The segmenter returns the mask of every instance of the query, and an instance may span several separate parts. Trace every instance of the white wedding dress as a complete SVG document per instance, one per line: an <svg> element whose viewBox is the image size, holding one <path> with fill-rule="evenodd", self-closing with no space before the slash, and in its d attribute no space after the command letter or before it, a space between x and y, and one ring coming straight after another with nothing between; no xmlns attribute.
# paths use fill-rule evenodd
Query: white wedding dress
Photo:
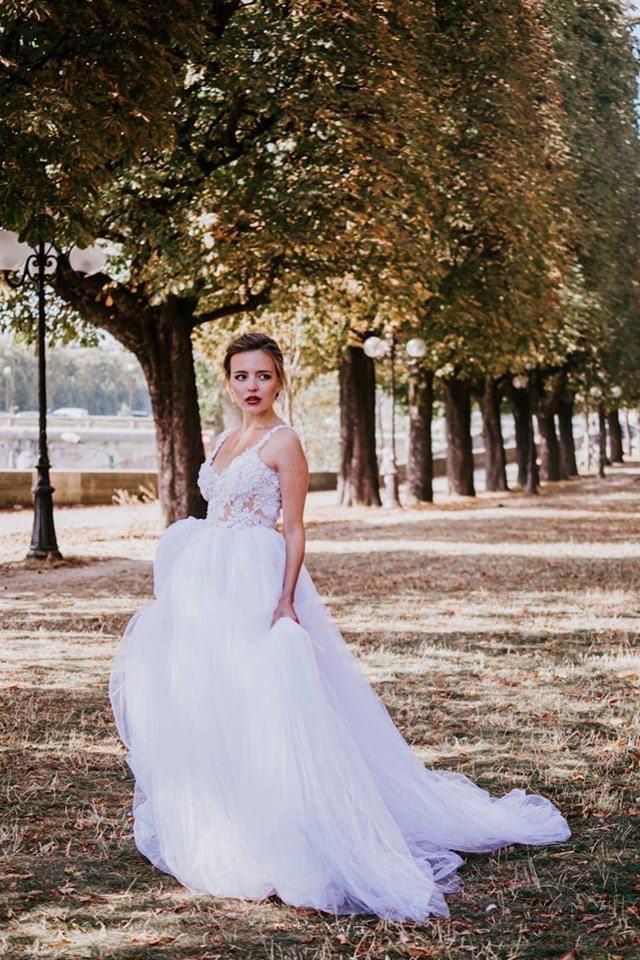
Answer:
<svg viewBox="0 0 640 960"><path fill-rule="evenodd" d="M151 862L197 894L257 899L276 894L286 903L342 914L365 912L392 919L422 919L450 914L444 895L460 888L456 872L464 861L455 851L489 851L511 843L546 844L564 841L571 835L566 820L549 800L517 788L496 799L461 774L427 770L414 755L362 673L303 567L294 598L300 625L286 618L269 627L284 582L285 540L275 528L281 507L278 473L265 463L260 452L281 423L219 472L213 461L227 434L222 434L199 474L200 490L208 502L207 519L186 518L171 524L159 541L154 567L154 600L132 616L116 655L110 687L113 710L135 779L134 834L137 847Z"/></svg>

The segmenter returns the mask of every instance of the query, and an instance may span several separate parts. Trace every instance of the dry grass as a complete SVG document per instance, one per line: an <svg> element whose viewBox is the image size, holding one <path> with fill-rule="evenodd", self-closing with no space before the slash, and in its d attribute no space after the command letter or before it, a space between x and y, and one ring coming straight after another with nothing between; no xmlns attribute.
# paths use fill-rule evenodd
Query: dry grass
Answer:
<svg viewBox="0 0 640 960"><path fill-rule="evenodd" d="M628 468L605 480L560 485L536 499L484 497L474 504L443 502L440 506L397 512L335 509L324 496L310 497L308 565L335 616L406 737L429 765L463 771L497 794L519 785L551 796L569 818L574 835L567 844L545 848L511 847L492 855L466 857L463 892L450 898L452 918L422 924L389 924L367 917L340 920L269 901L258 904L193 897L142 859L133 846L129 813L131 785L105 696L110 657L129 614L148 598L157 516L154 505L58 511L58 534L68 560L44 567L20 561L28 537L29 515L0 515L2 714L5 771L0 779L3 920L0 955L12 958L113 958L117 960L281 960L438 958L442 960L524 960L528 958L638 958L640 954L639 762L640 758L639 687L640 473Z"/></svg>

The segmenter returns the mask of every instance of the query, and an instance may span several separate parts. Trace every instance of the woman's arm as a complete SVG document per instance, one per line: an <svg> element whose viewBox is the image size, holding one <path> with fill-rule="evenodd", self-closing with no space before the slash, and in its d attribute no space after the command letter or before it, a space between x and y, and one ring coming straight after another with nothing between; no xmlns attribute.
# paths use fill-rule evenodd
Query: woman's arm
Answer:
<svg viewBox="0 0 640 960"><path fill-rule="evenodd" d="M309 471L307 461L298 437L290 430L281 430L273 438L270 453L271 464L278 470L283 506L283 533L286 545L286 555L285 570L281 595L273 615L272 625L282 617L289 617L298 623L298 618L293 605L296 584L304 558L305 548L305 534L303 520L303 513L308 484Z"/></svg>

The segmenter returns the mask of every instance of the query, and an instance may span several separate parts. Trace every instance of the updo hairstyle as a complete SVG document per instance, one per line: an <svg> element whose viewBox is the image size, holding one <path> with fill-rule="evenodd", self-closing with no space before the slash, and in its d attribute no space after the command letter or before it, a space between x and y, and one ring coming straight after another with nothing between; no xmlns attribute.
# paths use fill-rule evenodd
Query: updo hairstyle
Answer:
<svg viewBox="0 0 640 960"><path fill-rule="evenodd" d="M234 355L255 350L262 350L272 358L277 376L283 389L286 389L287 385L283 354L277 342L268 335L262 332L249 332L241 335L234 339L227 347L223 363L226 379L230 380L231 370L231 359Z"/></svg>

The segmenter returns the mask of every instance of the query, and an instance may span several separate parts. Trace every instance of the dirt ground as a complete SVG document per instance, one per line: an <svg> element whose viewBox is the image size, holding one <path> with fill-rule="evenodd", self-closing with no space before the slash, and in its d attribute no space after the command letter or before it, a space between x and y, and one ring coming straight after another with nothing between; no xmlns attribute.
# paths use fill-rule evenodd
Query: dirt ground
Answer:
<svg viewBox="0 0 640 960"><path fill-rule="evenodd" d="M564 844L545 847L512 846L490 855L465 855L462 892L450 897L451 918L420 924L392 924L369 917L341 919L284 906L274 899L259 904L192 896L141 858L133 845L130 814L131 780L112 722L106 691L110 660L129 615L151 597L151 561L161 528L156 504L56 510L56 526L64 561L49 564L23 560L30 537L31 514L28 510L0 513L1 800L0 957L109 958L116 960L317 960L383 958L629 960L640 958L640 715L637 704L640 687L640 464L615 469L604 482L591 478L547 487L539 497L483 495L473 502L442 499L436 506L402 510L337 508L332 494L313 494L308 501L308 567L339 625L406 738L424 762L436 768L459 770L499 796L516 785L551 797L568 818L574 835Z"/></svg>

